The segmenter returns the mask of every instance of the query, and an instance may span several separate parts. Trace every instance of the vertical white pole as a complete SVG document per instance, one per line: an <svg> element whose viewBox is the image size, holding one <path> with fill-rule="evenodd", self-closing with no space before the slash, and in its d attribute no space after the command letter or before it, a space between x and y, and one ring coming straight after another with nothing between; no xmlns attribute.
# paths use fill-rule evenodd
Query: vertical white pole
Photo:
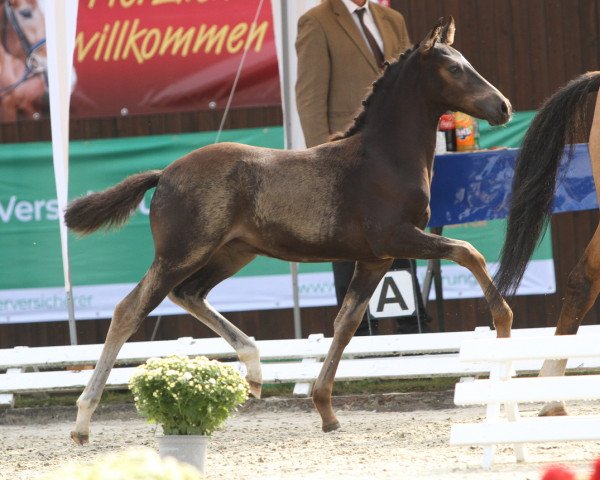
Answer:
<svg viewBox="0 0 600 480"><path fill-rule="evenodd" d="M294 91L295 82L297 77L297 59L294 45L297 34L297 22L300 15L310 8L318 4L320 0L298 0L292 3L285 0L271 0L273 16L281 84L284 123L285 149L303 149L305 145L296 106ZM294 330L296 338L302 338L301 318L299 302L299 287L298 266L297 262L291 262L290 267L292 283L294 310Z"/></svg>
<svg viewBox="0 0 600 480"><path fill-rule="evenodd" d="M285 149L293 148L291 121L291 90L292 88L290 76L290 57L289 52L290 48L289 27L289 17L288 2L285 0L280 0L281 16L281 31L282 53L279 58L280 70L280 75L282 86L282 98L284 118ZM299 285L298 262L290 262L290 268L292 280L294 332L295 338L302 338L301 314L299 303Z"/></svg>
<svg viewBox="0 0 600 480"><path fill-rule="evenodd" d="M271 0L278 58L282 97L284 123L285 149L305 149L305 144L295 101L294 89L297 76L297 58L294 45L297 34L297 23L300 16L307 10L318 4L320 0L298 0L292 3L285 0ZM290 267L292 282L294 309L294 330L296 339L302 337L301 319L299 303L299 287L298 266L297 262L291 262Z"/></svg>
<svg viewBox="0 0 600 480"><path fill-rule="evenodd" d="M75 325L74 308L68 252L68 239L67 230L64 220L64 211L67 205L68 193L69 163L69 112L73 56L75 41L75 36L78 0L54 0L45 4L46 49L47 53L51 124L53 159L59 214L61 246L65 288L67 300L70 338L71 344L77 344L77 337Z"/></svg>

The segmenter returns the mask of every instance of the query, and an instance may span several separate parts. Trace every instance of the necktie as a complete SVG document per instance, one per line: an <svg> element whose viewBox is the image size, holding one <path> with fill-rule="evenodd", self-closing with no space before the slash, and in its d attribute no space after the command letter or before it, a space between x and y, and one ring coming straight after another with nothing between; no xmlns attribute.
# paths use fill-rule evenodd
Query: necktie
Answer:
<svg viewBox="0 0 600 480"><path fill-rule="evenodd" d="M355 10L364 33L367 39L369 46L373 53L377 64L379 68L383 68L384 62L384 57L382 52L377 42L370 31L366 26L363 18L366 11L363 7L359 9Z"/></svg>

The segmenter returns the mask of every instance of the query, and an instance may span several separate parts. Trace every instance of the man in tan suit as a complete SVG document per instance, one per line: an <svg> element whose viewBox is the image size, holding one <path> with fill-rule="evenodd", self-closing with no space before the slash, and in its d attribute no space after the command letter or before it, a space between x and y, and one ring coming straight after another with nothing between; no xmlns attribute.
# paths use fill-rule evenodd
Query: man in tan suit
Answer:
<svg viewBox="0 0 600 480"><path fill-rule="evenodd" d="M311 147L328 141L331 134L345 130L354 118L373 81L381 74L381 68L361 25L361 15L354 11L365 8L362 21L375 40L386 62L394 60L411 45L403 16L398 12L365 0L324 0L321 4L305 13L299 20L296 46L298 57L298 76L296 86L297 105L307 147Z"/></svg>
<svg viewBox="0 0 600 480"><path fill-rule="evenodd" d="M298 76L296 86L296 96L299 115L307 148L327 142L334 133L344 131L351 124L370 88L372 83L382 72L384 61L393 61L411 45L403 16L398 12L366 0L323 0L321 4L305 13L299 20L296 47L298 59ZM337 301L340 306L354 271L354 262L337 262L333 266ZM409 333L421 330L421 322L407 322L406 318L398 319L398 331ZM414 277L415 263L396 259L391 269L410 269L413 273L413 284L418 288L418 281ZM363 321L357 331L357 335L377 333L377 322ZM427 319L421 296L418 291L419 321Z"/></svg>

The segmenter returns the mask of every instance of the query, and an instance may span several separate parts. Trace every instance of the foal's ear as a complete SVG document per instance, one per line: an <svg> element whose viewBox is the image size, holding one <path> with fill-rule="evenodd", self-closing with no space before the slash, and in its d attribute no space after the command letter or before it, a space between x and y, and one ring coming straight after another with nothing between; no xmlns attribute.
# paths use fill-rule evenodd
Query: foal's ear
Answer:
<svg viewBox="0 0 600 480"><path fill-rule="evenodd" d="M435 44L439 39L443 26L443 18L440 18L434 26L432 30L427 34L424 40L420 43L419 50L422 54L426 54L432 49Z"/></svg>
<svg viewBox="0 0 600 480"><path fill-rule="evenodd" d="M456 30L454 18L450 16L447 24L443 27L440 38L441 42L449 46L453 44L454 41L455 31Z"/></svg>

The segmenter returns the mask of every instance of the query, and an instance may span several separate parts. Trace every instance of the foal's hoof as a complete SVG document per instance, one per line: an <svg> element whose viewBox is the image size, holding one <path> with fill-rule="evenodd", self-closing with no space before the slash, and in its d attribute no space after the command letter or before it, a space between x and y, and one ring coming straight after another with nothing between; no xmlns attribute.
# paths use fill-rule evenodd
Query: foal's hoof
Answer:
<svg viewBox="0 0 600 480"><path fill-rule="evenodd" d="M341 426L339 421L335 420L334 422L327 424L323 424L322 427L322 431L326 433L334 431L340 428Z"/></svg>
<svg viewBox="0 0 600 480"><path fill-rule="evenodd" d="M560 402L556 402L545 405L538 414L538 416L567 416L568 414L564 403Z"/></svg>
<svg viewBox="0 0 600 480"><path fill-rule="evenodd" d="M88 444L89 442L89 435L80 434L74 431L73 430L70 434L72 440L78 445L83 446Z"/></svg>
<svg viewBox="0 0 600 480"><path fill-rule="evenodd" d="M251 380L247 380L249 385L250 393L254 398L261 399L262 384Z"/></svg>

